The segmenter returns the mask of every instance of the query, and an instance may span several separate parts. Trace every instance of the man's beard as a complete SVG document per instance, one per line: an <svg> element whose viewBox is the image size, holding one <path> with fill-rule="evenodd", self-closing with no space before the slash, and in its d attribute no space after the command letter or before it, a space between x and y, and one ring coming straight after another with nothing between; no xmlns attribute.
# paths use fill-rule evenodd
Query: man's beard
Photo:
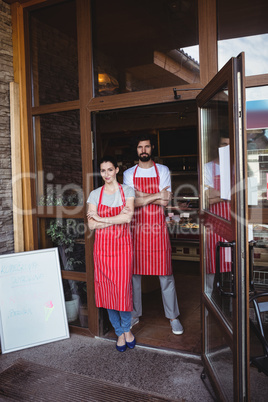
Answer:
<svg viewBox="0 0 268 402"><path fill-rule="evenodd" d="M146 153L147 154L143 154L139 155L139 160L143 162L147 162L151 159L151 155L150 155Z"/></svg>

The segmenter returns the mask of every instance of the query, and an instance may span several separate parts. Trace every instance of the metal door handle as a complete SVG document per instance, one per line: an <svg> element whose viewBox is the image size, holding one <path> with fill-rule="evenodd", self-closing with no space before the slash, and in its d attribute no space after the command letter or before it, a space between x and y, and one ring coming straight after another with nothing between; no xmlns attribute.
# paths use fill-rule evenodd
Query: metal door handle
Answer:
<svg viewBox="0 0 268 402"><path fill-rule="evenodd" d="M252 240L249 243L249 282L250 290L251 292L255 292L254 283L253 267L254 263L254 247L256 243L256 241Z"/></svg>
<svg viewBox="0 0 268 402"><path fill-rule="evenodd" d="M236 285L235 280L236 280L234 272L235 262L235 241L231 242L218 242L216 246L216 274L215 272L216 285L218 290L221 295L226 296L236 297L236 293L235 288L236 290ZM227 292L222 289L220 282L220 274L221 276L220 267L220 249L223 248L228 248L226 247L231 247L231 251L232 257L231 263L232 283L232 290L231 292Z"/></svg>

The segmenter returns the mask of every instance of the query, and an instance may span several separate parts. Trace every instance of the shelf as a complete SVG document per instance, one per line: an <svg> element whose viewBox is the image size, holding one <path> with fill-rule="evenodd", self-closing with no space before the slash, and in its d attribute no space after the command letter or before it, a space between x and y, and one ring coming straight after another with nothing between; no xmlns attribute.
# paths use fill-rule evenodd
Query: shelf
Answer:
<svg viewBox="0 0 268 402"><path fill-rule="evenodd" d="M191 245L193 244L194 245L199 245L200 243L200 242L199 238L193 239L195 238L189 238L189 239L185 237L181 237L183 238L171 238L170 240L172 244L175 243L183 243Z"/></svg>
<svg viewBox="0 0 268 402"><path fill-rule="evenodd" d="M268 261L258 261L258 262L254 260L254 267L268 267Z"/></svg>

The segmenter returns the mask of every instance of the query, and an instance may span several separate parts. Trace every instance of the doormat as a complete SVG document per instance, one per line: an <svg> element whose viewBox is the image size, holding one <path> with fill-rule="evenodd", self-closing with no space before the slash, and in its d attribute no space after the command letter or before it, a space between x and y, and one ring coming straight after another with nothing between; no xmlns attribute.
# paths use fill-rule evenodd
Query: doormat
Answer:
<svg viewBox="0 0 268 402"><path fill-rule="evenodd" d="M48 367L22 359L18 359L11 367L0 373L0 401L17 401L24 402L28 401L39 402L58 402L62 401L67 402L117 402L152 401L150 402L170 401L172 400L153 393L148 393L105 381L88 377L84 375L74 374L61 371L57 369Z"/></svg>

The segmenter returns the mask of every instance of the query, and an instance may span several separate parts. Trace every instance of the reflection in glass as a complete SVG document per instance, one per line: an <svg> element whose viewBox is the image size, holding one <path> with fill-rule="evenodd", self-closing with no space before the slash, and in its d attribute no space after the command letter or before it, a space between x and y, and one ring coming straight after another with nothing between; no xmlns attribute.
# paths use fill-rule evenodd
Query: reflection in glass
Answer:
<svg viewBox="0 0 268 402"><path fill-rule="evenodd" d="M266 0L257 0L253 2L250 0L240 0L233 2L222 0L218 0L218 69L220 70L225 63L232 57L236 57L240 52L245 52L245 72L247 76L267 73L268 57L267 45L268 35L267 15L268 11L268 4Z"/></svg>
<svg viewBox="0 0 268 402"><path fill-rule="evenodd" d="M34 106L70 101L79 99L78 84L78 67L77 44L76 21L76 8L75 1L68 1L48 7L36 9L30 13L30 46L31 58L32 80L32 97Z"/></svg>
<svg viewBox="0 0 268 402"><path fill-rule="evenodd" d="M261 87L256 87L246 88L246 102L255 100L259 101L262 100L266 100L267 102L268 96L268 86L259 86Z"/></svg>
<svg viewBox="0 0 268 402"><path fill-rule="evenodd" d="M212 367L213 373L216 377L221 389L225 396L225 400L233 401L233 356L232 351L228 345L224 337L221 329L213 318L209 311L205 309L206 342L205 346L206 350L205 349L206 356L208 360Z"/></svg>
<svg viewBox="0 0 268 402"><path fill-rule="evenodd" d="M95 96L101 96L188 84L199 82L200 78L200 72L198 60L193 57L191 53L183 50L191 47L198 46L198 11L197 0L186 2L159 0L148 0L141 2L133 0L126 1L94 0L93 5L93 47Z"/></svg>
<svg viewBox="0 0 268 402"><path fill-rule="evenodd" d="M202 155L203 170L204 194L204 203L205 209L218 216L227 220L231 221L230 212L230 198L231 192L230 185L230 161L228 117L228 95L227 91L221 91L205 104L202 108L201 114L203 144Z"/></svg>
<svg viewBox="0 0 268 402"><path fill-rule="evenodd" d="M252 281L253 279L254 290L258 292L268 292L268 224L257 223L251 224L249 229L253 230L252 239L254 240L253 257L254 255L253 262L253 276ZM267 321L268 323L268 316Z"/></svg>
<svg viewBox="0 0 268 402"><path fill-rule="evenodd" d="M86 272L85 259L85 244L84 235L87 228L82 219L76 219L70 218L66 219L53 218L49 219L39 219L39 230L40 248L58 247L59 257L61 269L63 270L79 272Z"/></svg>
<svg viewBox="0 0 268 402"><path fill-rule="evenodd" d="M212 303L218 307L228 323L232 327L232 318L233 314L232 307L233 300L232 297L221 295L217 287L216 278L216 246L218 241L226 241L223 237L218 234L222 232L218 226L219 232L216 231L216 226L210 225L205 226L204 247L204 253L205 257L204 266L204 279L205 293L210 299ZM220 250L219 285L224 292L233 292L232 258L231 253L231 248L220 247Z"/></svg>
<svg viewBox="0 0 268 402"><path fill-rule="evenodd" d="M68 323L76 326L88 328L88 320L87 297L87 289L86 282L63 279L63 286L65 301L66 312Z"/></svg>
<svg viewBox="0 0 268 402"><path fill-rule="evenodd" d="M267 191L268 175L268 87L261 87L266 93L266 99L260 99L248 100L255 92L255 88L246 89L247 103L246 101L247 117L247 134L248 178L248 206L268 207L268 195Z"/></svg>
<svg viewBox="0 0 268 402"><path fill-rule="evenodd" d="M83 201L82 186L82 172L79 110L50 114L34 117L33 122L35 141L36 167L38 174L38 205L66 205L70 206L77 205L82 205Z"/></svg>
<svg viewBox="0 0 268 402"><path fill-rule="evenodd" d="M189 55L191 58L195 60L199 63L199 46L189 46L191 47L186 47L182 49L185 53Z"/></svg>

